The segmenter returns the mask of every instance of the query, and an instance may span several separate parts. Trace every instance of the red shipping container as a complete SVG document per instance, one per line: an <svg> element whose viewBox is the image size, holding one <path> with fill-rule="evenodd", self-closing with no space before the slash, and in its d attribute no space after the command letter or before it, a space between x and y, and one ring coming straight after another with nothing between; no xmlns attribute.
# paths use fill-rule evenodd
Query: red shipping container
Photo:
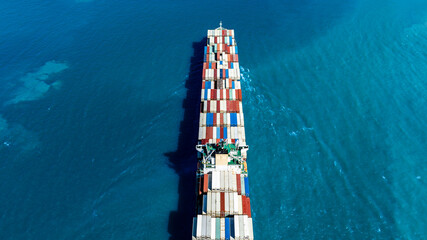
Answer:
<svg viewBox="0 0 427 240"><path fill-rule="evenodd" d="M223 35L222 40L223 43L225 43L225 35ZM224 31L225 31L225 30L224 29Z"/></svg>
<svg viewBox="0 0 427 240"><path fill-rule="evenodd" d="M228 79L230 88L232 87L232 81L233 83L232 79Z"/></svg>
<svg viewBox="0 0 427 240"><path fill-rule="evenodd" d="M220 101L217 101L217 105L216 112L220 112Z"/></svg>
<svg viewBox="0 0 427 240"><path fill-rule="evenodd" d="M220 192L220 210L221 216L224 216L225 214L225 194L224 192Z"/></svg>
<svg viewBox="0 0 427 240"><path fill-rule="evenodd" d="M224 114L220 113L220 125L223 126L224 124L224 120L223 115Z"/></svg>
<svg viewBox="0 0 427 240"><path fill-rule="evenodd" d="M214 43L217 43L217 37L214 37Z"/></svg>
<svg viewBox="0 0 427 240"><path fill-rule="evenodd" d="M220 127L220 138L223 139L224 138L223 127Z"/></svg>
<svg viewBox="0 0 427 240"><path fill-rule="evenodd" d="M216 113L214 113L213 116L213 125L216 126L217 124L217 120Z"/></svg>
<svg viewBox="0 0 427 240"><path fill-rule="evenodd" d="M219 61L220 57L220 52L217 52L217 55L216 60Z"/></svg>
<svg viewBox="0 0 427 240"><path fill-rule="evenodd" d="M227 34L226 35L226 30L222 30L222 36L226 36Z"/></svg>
<svg viewBox="0 0 427 240"><path fill-rule="evenodd" d="M235 144L235 139L232 139L232 143Z"/></svg>
<svg viewBox="0 0 427 240"><path fill-rule="evenodd" d="M211 100L216 100L216 89L211 89Z"/></svg>
<svg viewBox="0 0 427 240"><path fill-rule="evenodd" d="M205 102L207 105L207 112L210 112L210 101L205 101Z"/></svg>
<svg viewBox="0 0 427 240"><path fill-rule="evenodd" d="M226 103L226 107L227 107L226 111L229 112L230 112L231 106L230 100L229 102L227 99Z"/></svg>
<svg viewBox="0 0 427 240"><path fill-rule="evenodd" d="M205 89L205 81L202 81L202 89ZM204 74L203 75L204 77Z"/></svg>
<svg viewBox="0 0 427 240"><path fill-rule="evenodd" d="M239 61L238 58L238 54L235 54L235 61L238 62Z"/></svg>
<svg viewBox="0 0 427 240"><path fill-rule="evenodd" d="M212 139L213 137L213 127L206 127L206 139Z"/></svg>
<svg viewBox="0 0 427 240"><path fill-rule="evenodd" d="M235 110L236 112L240 112L240 110L239 101L235 101L236 109Z"/></svg>
<svg viewBox="0 0 427 240"><path fill-rule="evenodd" d="M216 140L216 143L219 143L220 141L220 139L218 137Z"/></svg>
<svg viewBox="0 0 427 240"><path fill-rule="evenodd" d="M216 69L216 62L213 62L212 65L212 69Z"/></svg>
<svg viewBox="0 0 427 240"><path fill-rule="evenodd" d="M204 145L208 143L208 139L204 139L201 141L202 145Z"/></svg>
<svg viewBox="0 0 427 240"><path fill-rule="evenodd" d="M207 46L207 54L208 54L210 50L210 46Z"/></svg>
<svg viewBox="0 0 427 240"><path fill-rule="evenodd" d="M219 89L220 93L220 99L223 100L223 93L222 89Z"/></svg>
<svg viewBox="0 0 427 240"><path fill-rule="evenodd" d="M209 180L208 174L204 174L203 183L203 192L206 193L207 193L208 189L208 178Z"/></svg>
<svg viewBox="0 0 427 240"><path fill-rule="evenodd" d="M241 181L240 174L236 174L237 191L238 194L241 195Z"/></svg>
<svg viewBox="0 0 427 240"><path fill-rule="evenodd" d="M203 69L202 75L202 79L205 79L206 69ZM204 88L203 87L203 89L204 89Z"/></svg>
<svg viewBox="0 0 427 240"><path fill-rule="evenodd" d="M247 197L247 205L246 203L247 209L247 214L250 219L251 217L251 210L250 203L250 199L251 198Z"/></svg>
<svg viewBox="0 0 427 240"><path fill-rule="evenodd" d="M247 213L246 204L246 196L242 195L242 211L243 215L247 215L247 214L246 211Z"/></svg>
<svg viewBox="0 0 427 240"><path fill-rule="evenodd" d="M228 62L228 69L231 69L231 62Z"/></svg>
<svg viewBox="0 0 427 240"><path fill-rule="evenodd" d="M214 77L215 81L217 77L217 72L218 71L214 70Z"/></svg>

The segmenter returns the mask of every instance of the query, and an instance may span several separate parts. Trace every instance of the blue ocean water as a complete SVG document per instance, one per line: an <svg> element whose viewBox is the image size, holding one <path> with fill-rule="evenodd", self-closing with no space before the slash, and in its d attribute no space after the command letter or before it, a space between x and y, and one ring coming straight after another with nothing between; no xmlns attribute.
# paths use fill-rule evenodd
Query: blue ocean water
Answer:
<svg viewBox="0 0 427 240"><path fill-rule="evenodd" d="M0 1L0 239L182 239L191 233L192 198L195 163L194 142L200 84L201 50L207 29L216 28L221 19L225 27L235 29L241 67L247 142L250 146L248 165L250 177L252 214L256 239L427 239L427 191L427 130L427 2L419 0L295 1L218 1L214 2L180 1L121 1L81 0L41 1Z"/></svg>

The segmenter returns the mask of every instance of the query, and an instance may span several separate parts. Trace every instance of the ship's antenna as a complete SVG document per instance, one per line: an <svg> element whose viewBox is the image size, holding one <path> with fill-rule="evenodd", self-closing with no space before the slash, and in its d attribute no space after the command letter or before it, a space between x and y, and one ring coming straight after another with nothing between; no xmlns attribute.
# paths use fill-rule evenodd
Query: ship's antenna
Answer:
<svg viewBox="0 0 427 240"><path fill-rule="evenodd" d="M220 28L222 28L222 21L220 21Z"/></svg>

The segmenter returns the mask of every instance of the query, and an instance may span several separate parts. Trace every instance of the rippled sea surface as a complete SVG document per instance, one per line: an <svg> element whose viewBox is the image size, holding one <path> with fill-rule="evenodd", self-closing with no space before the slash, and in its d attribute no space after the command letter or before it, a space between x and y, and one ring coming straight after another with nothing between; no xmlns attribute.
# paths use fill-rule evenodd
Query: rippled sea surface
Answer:
<svg viewBox="0 0 427 240"><path fill-rule="evenodd" d="M0 239L180 239L191 234L192 186L195 167L193 125L197 125L197 102L200 86L194 83L203 59L198 59L206 29L216 28L221 19L226 28L234 29L239 46L247 142L250 146L248 166L250 176L252 213L256 239L427 239L427 146L427 2L419 0L371 1L364 0L348 1L328 0L286 1L119 1L81 0L27 1L1 1L0 10Z"/></svg>

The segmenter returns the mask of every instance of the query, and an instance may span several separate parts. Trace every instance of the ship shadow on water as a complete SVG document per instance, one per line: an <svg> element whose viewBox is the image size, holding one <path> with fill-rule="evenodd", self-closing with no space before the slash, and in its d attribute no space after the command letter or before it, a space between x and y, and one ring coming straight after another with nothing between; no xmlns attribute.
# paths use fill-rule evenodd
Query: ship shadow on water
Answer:
<svg viewBox="0 0 427 240"><path fill-rule="evenodd" d="M178 206L177 210L170 213L168 227L168 231L170 234L170 240L187 239L191 238L192 226L192 218L195 212L195 174L197 167L197 153L195 149L198 137L198 126L200 103L200 95L202 79L203 52L207 39L203 38L202 40L192 44L193 50L189 72L185 85L187 89L187 95L183 102L184 113L184 117L180 125L180 131L177 150L174 152L170 152L165 154L169 159L169 164L179 176L178 191L179 193Z"/></svg>

